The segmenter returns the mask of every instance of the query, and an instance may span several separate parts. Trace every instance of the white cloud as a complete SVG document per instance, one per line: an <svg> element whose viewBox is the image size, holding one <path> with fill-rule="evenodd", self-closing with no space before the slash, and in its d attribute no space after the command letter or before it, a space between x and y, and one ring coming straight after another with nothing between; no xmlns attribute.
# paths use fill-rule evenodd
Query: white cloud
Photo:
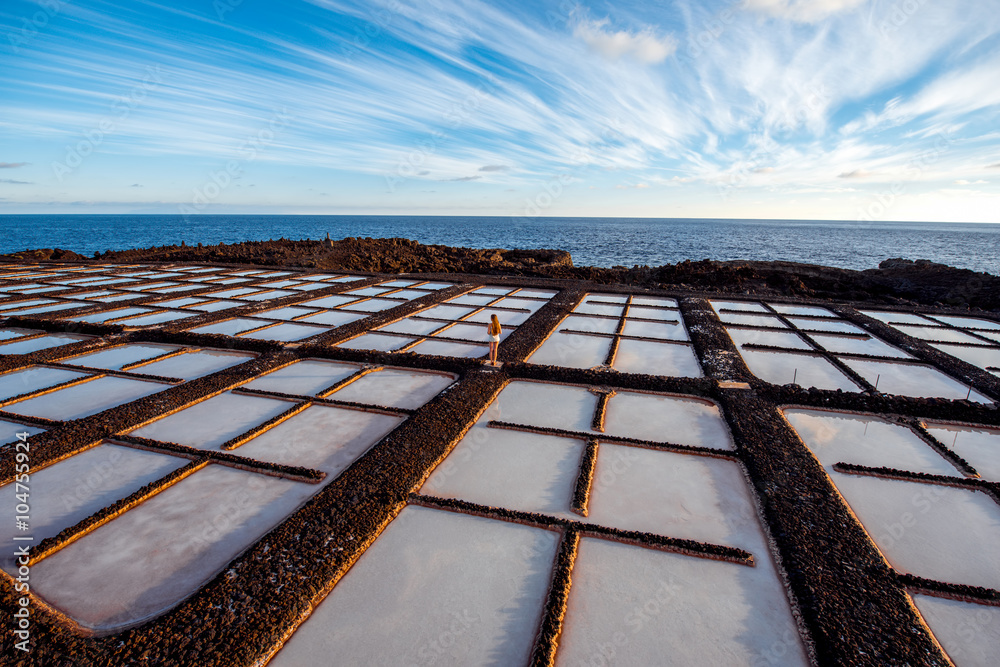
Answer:
<svg viewBox="0 0 1000 667"><path fill-rule="evenodd" d="M629 56L644 64L654 64L661 63L677 50L677 41L671 36L657 37L650 27L635 33L624 31L613 32L607 29L608 19L597 21L579 21L574 29L574 36L582 40L593 50L611 60L617 60L625 56Z"/></svg>
<svg viewBox="0 0 1000 667"><path fill-rule="evenodd" d="M800 22L816 22L838 13L852 10L864 4L865 0L744 0L744 6L749 9L759 11L780 18Z"/></svg>

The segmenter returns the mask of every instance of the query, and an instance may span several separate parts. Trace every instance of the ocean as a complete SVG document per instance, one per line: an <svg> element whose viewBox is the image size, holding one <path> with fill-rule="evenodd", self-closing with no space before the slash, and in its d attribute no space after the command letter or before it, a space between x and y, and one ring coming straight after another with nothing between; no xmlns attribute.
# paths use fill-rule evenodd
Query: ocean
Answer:
<svg viewBox="0 0 1000 667"><path fill-rule="evenodd" d="M424 243L483 248L549 248L570 251L575 265L600 267L669 264L687 260L783 260L854 269L874 268L885 258L927 259L944 264L1000 275L1000 224L701 219L386 216L182 215L0 215L0 253L39 248L64 248L90 257L96 251L178 244L211 244L273 239L311 239L357 237L404 237Z"/></svg>

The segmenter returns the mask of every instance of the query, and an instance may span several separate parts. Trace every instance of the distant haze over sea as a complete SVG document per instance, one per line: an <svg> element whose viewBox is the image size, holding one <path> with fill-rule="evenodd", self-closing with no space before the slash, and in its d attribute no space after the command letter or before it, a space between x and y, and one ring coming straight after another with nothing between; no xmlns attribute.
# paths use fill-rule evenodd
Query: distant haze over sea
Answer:
<svg viewBox="0 0 1000 667"><path fill-rule="evenodd" d="M211 244L274 239L313 239L355 237L404 237L428 244L482 248L551 248L569 251L576 266L657 265L676 263L688 259L791 261L855 269L875 268L885 258L926 259L958 267L1000 275L1000 224L696 219L503 217L210 215L186 217L179 215L0 215L0 253L39 248L64 248L90 257L94 252L176 244Z"/></svg>

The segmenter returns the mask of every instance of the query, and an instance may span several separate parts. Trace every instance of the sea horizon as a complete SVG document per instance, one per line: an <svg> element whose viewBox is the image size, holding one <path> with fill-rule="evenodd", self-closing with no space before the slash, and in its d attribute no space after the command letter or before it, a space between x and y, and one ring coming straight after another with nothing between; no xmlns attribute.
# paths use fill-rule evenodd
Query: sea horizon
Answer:
<svg viewBox="0 0 1000 667"><path fill-rule="evenodd" d="M290 240L357 237L405 238L428 244L481 248L522 249L560 249L570 253L576 266L655 266L707 259L717 260L788 261L858 270L871 269L887 258L922 259L994 275L1000 272L996 249L1000 244L1000 223L772 219L754 218L659 218L584 216L565 217L410 215L204 214L189 216L174 214L31 214L0 214L0 254L43 248L59 248L90 257L95 252L168 245L233 243L285 238Z"/></svg>

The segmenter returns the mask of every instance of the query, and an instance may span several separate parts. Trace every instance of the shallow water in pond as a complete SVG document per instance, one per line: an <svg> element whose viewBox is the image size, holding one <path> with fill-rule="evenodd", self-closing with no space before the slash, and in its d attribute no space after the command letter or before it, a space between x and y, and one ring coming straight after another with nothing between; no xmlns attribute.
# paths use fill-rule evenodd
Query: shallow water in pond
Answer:
<svg viewBox="0 0 1000 667"><path fill-rule="evenodd" d="M403 510L268 664L276 667L324 664L334 654L343 665L479 664L485 660L502 666L528 663L548 589L558 538L554 532L468 515L412 506ZM447 646L438 638L447 635Z"/></svg>
<svg viewBox="0 0 1000 667"><path fill-rule="evenodd" d="M815 387L823 389L850 391L859 391L859 387L830 362L824 358L817 356L743 349L741 353L749 368L758 378L777 385L789 384L793 382L803 387Z"/></svg>
<svg viewBox="0 0 1000 667"><path fill-rule="evenodd" d="M469 343L461 343L428 339L413 347L410 351L420 354L473 358L483 357L489 353L489 349L487 345L476 345Z"/></svg>
<svg viewBox="0 0 1000 667"><path fill-rule="evenodd" d="M189 463L187 459L110 444L101 444L45 468L31 471L31 521L32 535L36 541L57 535L62 530L72 526L103 508L129 495L149 483ZM16 572L12 555L16 546L13 522L5 522L0 529L0 543L3 549L0 563L7 572ZM0 499L9 507L15 506L15 484L9 484L0 488Z"/></svg>
<svg viewBox="0 0 1000 667"><path fill-rule="evenodd" d="M77 419L95 414L170 388L171 385L117 377L103 377L20 401L4 408L11 413L57 420L68 420Z"/></svg>
<svg viewBox="0 0 1000 667"><path fill-rule="evenodd" d="M590 432L597 396L583 387L521 381L513 381L503 389L489 411L489 419L527 425L548 427L574 431Z"/></svg>
<svg viewBox="0 0 1000 667"><path fill-rule="evenodd" d="M360 366L354 364L308 359L293 364L259 377L244 385L245 388L290 394L313 395L350 376L360 370Z"/></svg>
<svg viewBox="0 0 1000 667"><path fill-rule="evenodd" d="M810 334L811 338L817 343L830 352L836 353L853 354L900 358L912 358L912 355L873 337L864 339L818 334Z"/></svg>
<svg viewBox="0 0 1000 667"><path fill-rule="evenodd" d="M758 554L755 568L586 537L581 540L556 660L556 666L609 664L605 657L612 650L616 664L641 665L714 665L756 664L810 665L797 631L784 590L767 554ZM781 647L780 657L768 658L775 647Z"/></svg>
<svg viewBox="0 0 1000 667"><path fill-rule="evenodd" d="M128 369L132 372L189 380L208 375L245 362L256 357L255 354L232 351L204 349L185 353L159 361Z"/></svg>
<svg viewBox="0 0 1000 667"><path fill-rule="evenodd" d="M286 517L320 488L316 486L210 464L33 566L32 581L41 597L85 627L106 630L140 621L166 611L193 593L238 555Z"/></svg>
<svg viewBox="0 0 1000 667"><path fill-rule="evenodd" d="M609 399L605 417L605 434L652 441L724 449L733 449L731 436L717 406L709 401L683 397L620 391Z"/></svg>
<svg viewBox="0 0 1000 667"><path fill-rule="evenodd" d="M527 361L534 364L553 365L574 368L582 368L587 369L603 364L609 351L612 339L608 338L578 334L556 332L551 335L537 350L528 357Z"/></svg>
<svg viewBox="0 0 1000 667"><path fill-rule="evenodd" d="M220 445L293 407L294 403L270 398L235 394L226 392L174 413L130 432L131 435L169 442L173 442L203 449L218 450Z"/></svg>
<svg viewBox="0 0 1000 667"><path fill-rule="evenodd" d="M36 366L27 368L0 375L0 401L10 398L56 385L64 382L90 376L87 373Z"/></svg>
<svg viewBox="0 0 1000 667"><path fill-rule="evenodd" d="M0 345L0 355L27 354L37 351L69 344L93 338L92 336L77 334L56 333L22 341L16 340Z"/></svg>
<svg viewBox="0 0 1000 667"><path fill-rule="evenodd" d="M241 338L246 338L266 340L273 340L282 342L295 341L311 337L330 330L328 327L317 326L297 323L286 322L270 327L242 335Z"/></svg>
<svg viewBox="0 0 1000 667"><path fill-rule="evenodd" d="M927 578L951 583L1000 588L1000 570L996 566L996 554L1000 552L1000 507L984 493L952 487L915 482L833 473L832 480L889 562L898 570Z"/></svg>
<svg viewBox="0 0 1000 667"><path fill-rule="evenodd" d="M364 375L328 397L332 399L407 409L417 409L451 385L456 380L453 376L442 374L390 368L386 368L381 370Z"/></svg>
<svg viewBox="0 0 1000 667"><path fill-rule="evenodd" d="M957 667L993 667L996 663L996 657L1000 652L1000 608L988 605L911 593L911 598L935 636Z"/></svg>
<svg viewBox="0 0 1000 667"><path fill-rule="evenodd" d="M146 343L135 343L97 351L61 360L61 363L111 370L119 370L124 366L143 360L159 356L178 350L179 346L173 345Z"/></svg>
<svg viewBox="0 0 1000 667"><path fill-rule="evenodd" d="M688 345L681 345L639 340L621 339L613 364L616 370L627 373L643 373L653 375L684 377L702 377L702 372L692 348Z"/></svg>
<svg viewBox="0 0 1000 667"><path fill-rule="evenodd" d="M878 391L886 393L918 397L937 397L953 399L965 399L968 394L970 400L982 403L994 402L973 389L969 394L969 387L951 378L934 368L916 364L906 364L845 358L843 362L872 384L878 383Z"/></svg>
<svg viewBox="0 0 1000 667"><path fill-rule="evenodd" d="M840 462L875 467L886 467L916 472L961 477L961 473L910 429L902 425L890 423L878 418L846 413L797 409L786 409L783 414L829 474L834 464Z"/></svg>
<svg viewBox="0 0 1000 667"><path fill-rule="evenodd" d="M984 427L970 427L929 422L926 426L927 430L940 442L963 458L976 469L982 478L1000 483L1000 429L992 429Z"/></svg>

